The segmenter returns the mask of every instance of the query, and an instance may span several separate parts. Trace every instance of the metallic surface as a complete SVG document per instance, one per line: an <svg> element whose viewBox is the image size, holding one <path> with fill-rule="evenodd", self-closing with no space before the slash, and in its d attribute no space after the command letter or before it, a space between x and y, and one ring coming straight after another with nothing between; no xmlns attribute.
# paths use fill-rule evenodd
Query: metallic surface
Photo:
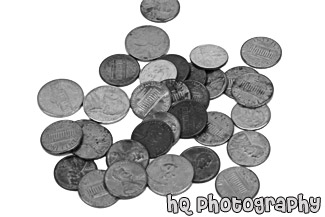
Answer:
<svg viewBox="0 0 325 217"><path fill-rule="evenodd" d="M140 7L141 12L144 17L150 21L160 23L164 23L169 21L175 18L178 14L180 10L180 5L178 1L179 0L143 0Z"/></svg>
<svg viewBox="0 0 325 217"><path fill-rule="evenodd" d="M227 78L225 74L222 70L218 69L217 70L209 71L207 73L207 80L206 85L205 85L208 91L209 91L210 99L214 99L217 98L223 94L226 88L228 83Z"/></svg>
<svg viewBox="0 0 325 217"><path fill-rule="evenodd" d="M140 73L139 77L140 83L142 83L150 81L155 81L160 82L167 79L175 79L177 76L177 70L175 65L171 62L167 60L163 60L159 59L159 60L152 61L150 62L146 65L144 67Z"/></svg>
<svg viewBox="0 0 325 217"><path fill-rule="evenodd" d="M177 70L177 75L176 80L181 81L183 81L189 76L190 72L190 66L186 59L183 57L179 55L175 54L168 54L166 55L161 57L160 59L162 59L167 60L171 62L176 66Z"/></svg>
<svg viewBox="0 0 325 217"><path fill-rule="evenodd" d="M208 89L202 84L199 82L191 80L186 80L184 82L189 89L191 94L191 99L200 103L207 109L209 105L210 101L210 97Z"/></svg>
<svg viewBox="0 0 325 217"><path fill-rule="evenodd" d="M185 83L174 79L168 79L161 82L166 85L169 90L171 94L172 101L172 105L174 105L179 101L185 100L187 99L191 99L191 94L189 89Z"/></svg>
<svg viewBox="0 0 325 217"><path fill-rule="evenodd" d="M207 76L206 71L202 69L198 68L191 63L189 63L190 67L190 75L188 76L186 80L192 80L197 81L204 85L206 84Z"/></svg>
<svg viewBox="0 0 325 217"><path fill-rule="evenodd" d="M228 55L226 51L223 48L216 45L208 44L204 44L206 45L201 45L196 47L191 51L190 56L191 62L197 66L204 69L216 69L220 68L226 64L228 60Z"/></svg>

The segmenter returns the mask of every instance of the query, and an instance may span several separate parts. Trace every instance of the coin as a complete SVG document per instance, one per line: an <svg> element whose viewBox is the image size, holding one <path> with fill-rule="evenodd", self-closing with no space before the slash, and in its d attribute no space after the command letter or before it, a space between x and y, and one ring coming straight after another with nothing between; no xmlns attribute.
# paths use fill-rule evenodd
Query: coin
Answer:
<svg viewBox="0 0 325 217"><path fill-rule="evenodd" d="M161 82L166 85L169 90L171 94L172 101L172 105L176 104L179 100L180 101L187 99L191 99L191 94L189 89L186 84L180 81L173 79L168 79Z"/></svg>
<svg viewBox="0 0 325 217"><path fill-rule="evenodd" d="M248 65L255 68L260 68L262 69L269 68L275 65L280 61L282 54L282 50L280 46L277 42L272 39L265 37L255 37L246 41L243 45L241 49L241 56L244 62Z"/></svg>
<svg viewBox="0 0 325 217"><path fill-rule="evenodd" d="M137 59L141 61L150 61L158 58L164 55L168 52L170 44L169 38L166 32L160 28L153 26L148 25L144 26L141 26L134 29L128 34L125 41L125 45L127 53Z"/></svg>
<svg viewBox="0 0 325 217"><path fill-rule="evenodd" d="M226 64L228 60L228 55L226 51L223 48L216 45L208 44L204 44L206 45L201 45L196 47L191 51L190 56L191 62L197 66L202 68L205 69L216 69L220 68Z"/></svg>
<svg viewBox="0 0 325 217"><path fill-rule="evenodd" d="M111 165L106 172L104 180L106 186L109 192L114 196L121 199L130 199L138 196L145 190L147 183L147 174L144 168L140 164L130 161L119 161Z"/></svg>
<svg viewBox="0 0 325 217"><path fill-rule="evenodd" d="M81 127L76 123L72 121L68 120L62 120L53 123L46 128L43 132L41 136L41 144L44 150L48 153L52 155L61 155L69 153L75 149L79 146L82 139L83 133Z"/></svg>
<svg viewBox="0 0 325 217"><path fill-rule="evenodd" d="M207 79L207 75L205 70L197 68L197 67L190 63L190 74L186 80L192 80L200 82L201 84L205 85Z"/></svg>
<svg viewBox="0 0 325 217"><path fill-rule="evenodd" d="M230 158L233 162L239 165L244 166L257 166L265 162L268 157L270 153L270 145L268 141L265 136L260 133L253 131L242 131L235 134L229 141L227 147L227 151Z"/></svg>
<svg viewBox="0 0 325 217"><path fill-rule="evenodd" d="M88 161L80 158L76 156L70 155L60 160L56 165L54 171L54 176L56 181L58 185L67 190L77 191L78 190L78 186L81 179L81 178L89 172L97 169L97 166L94 161Z"/></svg>
<svg viewBox="0 0 325 217"><path fill-rule="evenodd" d="M106 189L104 186L104 180L105 170L95 170L88 173L84 176L82 178L80 182L79 181L78 192L81 199L81 200L90 206L97 208L105 208L110 206L116 203L118 199L110 194Z"/></svg>
<svg viewBox="0 0 325 217"><path fill-rule="evenodd" d="M198 102L191 100L183 100L172 106L169 112L173 114L179 121L181 125L181 133L180 137L183 138L191 138L198 134L204 129L206 125L208 120L208 116L205 107Z"/></svg>
<svg viewBox="0 0 325 217"><path fill-rule="evenodd" d="M200 103L201 104L207 109L209 105L210 99L209 91L208 90L204 85L199 82L191 80L190 80L183 81L189 89L191 94L191 99Z"/></svg>
<svg viewBox="0 0 325 217"><path fill-rule="evenodd" d="M180 10L180 5L178 1L179 0L143 0L140 7L141 12L144 17L148 20L154 22L160 23L164 23L169 21L175 18L178 14Z"/></svg>
<svg viewBox="0 0 325 217"><path fill-rule="evenodd" d="M207 78L206 87L209 92L210 98L210 99L214 99L222 95L226 88L228 83L225 73L222 70L218 69L217 70L209 71L207 74Z"/></svg>
<svg viewBox="0 0 325 217"><path fill-rule="evenodd" d="M224 170L219 173L216 179L216 190L220 197L224 198L225 197L230 198L235 197L238 199L243 200L248 197L253 199L257 194L259 190L260 183L258 178L254 172L244 167L231 167Z"/></svg>
<svg viewBox="0 0 325 217"><path fill-rule="evenodd" d="M153 160L148 166L146 170L148 175L148 185L151 190L156 194L164 196L168 194L177 195L182 193L189 189L192 183L192 180L194 176L194 171L193 167L189 161L183 157L171 154L167 154Z"/></svg>
<svg viewBox="0 0 325 217"><path fill-rule="evenodd" d="M140 71L140 65L135 59L128 55L122 54L116 54L106 58L100 65L99 70L100 76L105 83L115 86L126 86L132 83L138 78Z"/></svg>
<svg viewBox="0 0 325 217"><path fill-rule="evenodd" d="M202 183L207 182L213 179L218 174L220 167L220 160L217 154L212 149L205 147L198 146L194 146L187 149L181 153L181 156L187 159L192 165L194 169L194 174L193 183Z"/></svg>
<svg viewBox="0 0 325 217"><path fill-rule="evenodd" d="M146 168L149 162L149 156L148 152L144 146L140 143L136 141L127 139L129 140L121 140L117 142L116 142L112 145L107 153L106 160L107 165L108 167L115 163L116 162L126 160L132 161L140 164L145 168Z"/></svg>
<svg viewBox="0 0 325 217"><path fill-rule="evenodd" d="M168 111L171 105L171 96L167 86L159 82L153 81L149 81L151 82L146 82L139 85L133 92L131 98L131 107L135 115L142 119L146 117L148 114L157 112L161 111L162 112Z"/></svg>
<svg viewBox="0 0 325 217"><path fill-rule="evenodd" d="M126 93L121 89L117 87L111 86L101 86L94 89L87 94L84 101L84 110L87 116L94 121L99 122L105 124L110 124L119 121L124 118L127 114L129 110L130 104L129 99Z"/></svg>
<svg viewBox="0 0 325 217"><path fill-rule="evenodd" d="M237 103L233 108L231 113L231 117L235 125L239 128L245 130L257 130L262 128L266 126L269 122L271 118L271 112L268 106L266 105L262 106L258 108L252 109L241 106Z"/></svg>
<svg viewBox="0 0 325 217"><path fill-rule="evenodd" d="M245 107L251 108L255 108L260 107L268 103L271 99L273 95L274 88L272 83L266 76L259 74L255 74L249 73L251 74L245 74L240 76L234 81L232 89L232 94L237 103Z"/></svg>
<svg viewBox="0 0 325 217"><path fill-rule="evenodd" d="M234 125L231 119L226 115L220 112L208 112L208 122L206 128L195 138L197 142L207 146L217 146L221 145L225 143L230 139L233 134L234 130Z"/></svg>
<svg viewBox="0 0 325 217"><path fill-rule="evenodd" d="M45 84L40 90L37 97L38 104L41 110L46 114L53 117L61 118L70 116L78 111L81 107L83 102L84 96L83 90L81 88L76 82L66 79L56 79L58 80L53 80Z"/></svg>
<svg viewBox="0 0 325 217"><path fill-rule="evenodd" d="M140 83L143 83L149 81L157 81L159 82L168 79L175 79L177 75L177 70L174 64L169 61L165 60L157 60L150 62L145 66L144 67L140 73L139 77Z"/></svg>
<svg viewBox="0 0 325 217"><path fill-rule="evenodd" d="M168 54L163 56L159 59L162 59L167 60L171 62L176 66L177 70L177 75L176 80L181 81L183 81L189 76L190 72L190 66L186 59L183 57L179 55L175 54Z"/></svg>

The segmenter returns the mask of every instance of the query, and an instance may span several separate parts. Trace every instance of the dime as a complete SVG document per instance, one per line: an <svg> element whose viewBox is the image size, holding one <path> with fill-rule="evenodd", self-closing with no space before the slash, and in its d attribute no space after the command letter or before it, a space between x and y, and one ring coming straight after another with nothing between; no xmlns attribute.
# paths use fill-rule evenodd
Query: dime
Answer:
<svg viewBox="0 0 325 217"><path fill-rule="evenodd" d="M154 22L160 23L164 23L169 21L175 18L178 14L180 10L180 5L178 1L179 0L143 0L140 7L141 12L144 17L148 20Z"/></svg>
<svg viewBox="0 0 325 217"><path fill-rule="evenodd" d="M79 146L82 139L83 133L81 127L76 123L72 121L68 120L62 120L53 123L46 128L43 132L41 136L41 144L46 152L52 155L61 155L69 153L75 149Z"/></svg>
<svg viewBox="0 0 325 217"><path fill-rule="evenodd" d="M138 78L140 70L140 66L139 64L135 59L128 55L122 54L116 54L106 58L101 64L99 68L100 78L101 76L102 80L108 84L115 86L126 86L132 83Z"/></svg>
<svg viewBox="0 0 325 217"><path fill-rule="evenodd" d="M81 179L81 178L89 172L97 169L97 166L94 161L88 161L80 158L76 156L70 155L60 160L56 165L54 171L54 176L56 181L58 185L67 190L77 191L78 190L78 186Z"/></svg>
<svg viewBox="0 0 325 217"><path fill-rule="evenodd" d="M206 108L208 108L210 100L210 97L209 92L205 86L199 82L191 80L186 80L188 81L184 81L184 82L189 89L191 94L191 99L200 103Z"/></svg>
<svg viewBox="0 0 325 217"><path fill-rule="evenodd" d="M192 80L200 82L201 84L205 85L207 79L207 75L205 70L197 68L197 67L190 63L190 74L186 80Z"/></svg>
<svg viewBox="0 0 325 217"><path fill-rule="evenodd" d="M168 52L170 44L169 38L166 32L160 28L153 26L148 25L144 26L141 26L134 29L127 35L125 42L126 51L132 56L137 59L143 61L150 61L158 58L164 55Z"/></svg>
<svg viewBox="0 0 325 217"><path fill-rule="evenodd" d="M259 180L254 172L244 167L231 167L224 170L219 173L216 179L216 190L220 197L224 198L225 197L230 198L235 197L238 199L243 200L248 197L253 199L257 194L259 190L260 185Z"/></svg>
<svg viewBox="0 0 325 217"><path fill-rule="evenodd" d="M248 65L255 68L260 68L262 69L269 68L275 65L280 61L282 54L282 50L280 46L277 42L272 39L265 37L256 37L248 40L244 43L241 49L241 56L244 62Z"/></svg>
<svg viewBox="0 0 325 217"><path fill-rule="evenodd" d="M194 48L191 52L190 56L191 62L197 66L202 68L205 69L216 69L220 68L226 64L228 60L228 55L226 51L222 48L216 45L208 44L204 45L201 45Z"/></svg>
<svg viewBox="0 0 325 217"><path fill-rule="evenodd" d="M218 174L220 167L220 160L217 154L211 149L206 147L196 146L187 149L181 153L181 156L187 159L192 165L194 169L194 174L193 183L202 183L207 182L213 179Z"/></svg>
<svg viewBox="0 0 325 217"><path fill-rule="evenodd" d="M184 81L189 75L190 71L190 66L186 59L183 57L179 55L175 54L168 54L166 55L161 57L160 59L162 59L167 60L171 62L176 66L177 70L177 75L176 80L180 81Z"/></svg>
<svg viewBox="0 0 325 217"><path fill-rule="evenodd" d="M225 74L222 70L218 69L216 70L214 70L207 73L207 78L206 87L209 92L210 98L210 99L214 99L222 95L222 94L225 90L228 82Z"/></svg>
<svg viewBox="0 0 325 217"><path fill-rule="evenodd" d="M270 145L268 141L265 136L260 133L253 131L242 131L235 134L229 141L227 147L228 154L231 160L235 163L242 166L257 166L265 162L268 157L270 153Z"/></svg>
<svg viewBox="0 0 325 217"><path fill-rule="evenodd" d="M148 185L151 190L156 194L164 196L168 194L177 195L182 193L189 189L192 183L192 180L194 176L194 171L193 167L189 161L183 157L171 154L167 154L155 159L149 164L147 168L148 180Z"/></svg>
<svg viewBox="0 0 325 217"><path fill-rule="evenodd" d="M180 101L187 99L191 99L191 94L189 89L186 84L180 81L173 79L168 79L161 82L166 85L169 90L171 94L172 101L172 105L176 104L179 100Z"/></svg>
<svg viewBox="0 0 325 217"><path fill-rule="evenodd" d="M81 107L83 102L84 96L83 91L79 85L73 81L65 79L56 79L58 80L53 80L45 84L40 90L37 97L38 104L41 110L46 114L50 116L55 117L61 118L70 116L78 111Z"/></svg>
<svg viewBox="0 0 325 217"><path fill-rule="evenodd" d="M111 86L101 86L96 88L89 92L85 98L84 103L84 110L87 116L94 121L99 122L105 124L110 124L119 121L124 118L127 114L129 110L130 104L129 99L126 93L121 89L117 87Z"/></svg>
<svg viewBox="0 0 325 217"><path fill-rule="evenodd" d="M140 83L143 83L149 81L157 81L159 82L168 79L175 79L177 75L177 70L174 64L169 61L165 60L156 60L147 64L142 70L139 76Z"/></svg>

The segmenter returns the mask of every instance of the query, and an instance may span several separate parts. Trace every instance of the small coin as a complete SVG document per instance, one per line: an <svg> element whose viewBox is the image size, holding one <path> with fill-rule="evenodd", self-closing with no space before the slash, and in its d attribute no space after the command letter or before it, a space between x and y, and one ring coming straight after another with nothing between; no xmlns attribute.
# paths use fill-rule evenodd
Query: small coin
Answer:
<svg viewBox="0 0 325 217"><path fill-rule="evenodd" d="M201 84L205 85L207 79L207 75L205 70L197 68L197 67L190 63L190 74L187 78L186 80L192 80L200 82Z"/></svg>
<svg viewBox="0 0 325 217"><path fill-rule="evenodd" d="M209 105L210 99L209 91L208 90L204 85L199 82L191 80L186 80L188 81L184 81L184 82L189 89L191 94L191 99L200 103L207 109Z"/></svg>
<svg viewBox="0 0 325 217"><path fill-rule="evenodd" d="M208 44L204 45L201 45L196 47L191 51L190 58L192 63L201 68L206 69L216 69L220 68L226 64L228 60L228 55L226 51L223 48L216 45Z"/></svg>
<svg viewBox="0 0 325 217"><path fill-rule="evenodd" d="M75 122L68 120L62 120L53 123L46 128L43 132L41 136L41 144L45 151L50 154L55 155L63 155L69 153L75 149L79 146L83 136L82 128Z"/></svg>
<svg viewBox="0 0 325 217"><path fill-rule="evenodd" d="M227 147L228 154L231 160L235 163L242 166L257 166L261 164L266 161L270 153L270 145L266 137L260 133L253 131L242 131L235 134L229 141Z"/></svg>
<svg viewBox="0 0 325 217"><path fill-rule="evenodd" d="M215 186L216 186L216 190L220 197L224 198L225 197L229 198L234 197L238 199L243 200L248 197L253 199L257 194L259 190L260 183L258 178L254 172L244 167L230 167L220 172L217 176Z"/></svg>
<svg viewBox="0 0 325 217"><path fill-rule="evenodd" d="M194 170L192 164L188 160L183 157L171 154L167 154L153 160L148 166L146 170L148 175L148 185L151 190L156 194L164 196L168 194L177 195L182 193L189 189L192 183L192 180L194 176Z"/></svg>
<svg viewBox="0 0 325 217"><path fill-rule="evenodd" d="M168 79L161 82L166 85L169 90L171 94L172 101L172 105L176 104L179 100L180 101L188 99L191 99L191 94L189 89L186 84L180 81L173 79Z"/></svg>
<svg viewBox="0 0 325 217"><path fill-rule="evenodd" d="M106 58L101 64L99 68L100 78L101 76L102 80L108 84L115 86L126 86L133 83L138 77L140 72L140 65L135 59L128 55L122 54L116 54Z"/></svg>
<svg viewBox="0 0 325 217"><path fill-rule="evenodd" d="M94 161L90 161L82 159L76 156L70 155L60 160L56 165L54 171L54 176L56 181L58 185L67 190L77 191L78 189L79 181L80 183L81 178L89 172L97 169L97 166Z"/></svg>
<svg viewBox="0 0 325 217"><path fill-rule="evenodd" d="M81 107L83 102L84 96L83 90L81 88L76 82L70 80L64 79L56 79L58 80L53 80L45 84L40 90L37 97L38 104L41 110L46 114L50 116L55 117L61 118L70 116L78 111Z"/></svg>
<svg viewBox="0 0 325 217"><path fill-rule="evenodd" d="M171 62L176 66L177 70L177 75L176 80L181 81L183 81L189 76L190 72L190 66L186 59L183 57L179 55L175 54L168 54L166 55L161 57L160 59L162 59L167 60Z"/></svg>
<svg viewBox="0 0 325 217"><path fill-rule="evenodd" d="M108 167L115 163L116 162L126 160L132 161L140 164L145 168L146 168L149 162L149 156L148 152L144 146L140 143L136 141L132 140L121 140L117 142L116 142L112 145L107 153L106 160L107 165Z"/></svg>
<svg viewBox="0 0 325 217"><path fill-rule="evenodd" d="M171 95L166 85L159 82L153 81L149 81L151 82L146 82L139 85L133 92L131 98L131 107L135 115L142 119L146 117L149 114L157 112L167 112L171 105Z"/></svg>
<svg viewBox="0 0 325 217"><path fill-rule="evenodd" d="M262 128L266 126L269 122L271 118L271 112L268 106L266 105L262 106L258 108L252 109L241 106L237 103L233 108L231 113L231 117L235 125L239 128L245 130L257 130Z"/></svg>
<svg viewBox="0 0 325 217"><path fill-rule="evenodd" d="M282 50L280 46L277 42L272 39L265 37L255 37L246 41L243 45L241 49L241 56L244 62L248 65L255 68L260 68L262 69L269 68L275 65L280 61L282 54Z"/></svg>
<svg viewBox="0 0 325 217"><path fill-rule="evenodd" d="M119 121L124 118L127 114L129 110L130 104L129 99L126 93L121 89L117 87L111 86L101 86L96 88L89 92L85 98L84 103L84 110L87 116L91 119L97 122L105 124L110 124Z"/></svg>
<svg viewBox="0 0 325 217"><path fill-rule="evenodd" d="M134 29L128 34L125 41L125 45L127 53L137 59L141 61L150 61L158 58L164 55L168 52L170 44L169 38L166 32L160 28L153 26L148 25L144 26L141 26Z"/></svg>
<svg viewBox="0 0 325 217"><path fill-rule="evenodd" d="M78 192L81 199L81 200L90 206L97 208L105 208L110 206L116 203L118 199L110 194L106 189L104 186L104 180L105 170L95 170L88 173L84 176L82 178L80 182L79 181Z"/></svg>
<svg viewBox="0 0 325 217"><path fill-rule="evenodd" d="M140 83L142 83L150 81L157 81L159 82L168 79L175 79L177 76L177 70L175 65L171 62L167 60L163 60L159 59L148 63L142 70L140 73L139 77Z"/></svg>
<svg viewBox="0 0 325 217"><path fill-rule="evenodd" d="M210 99L214 99L217 98L223 94L227 86L228 82L227 78L225 74L222 70L218 69L217 70L209 71L207 74L207 78L206 87L209 92L210 98Z"/></svg>
<svg viewBox="0 0 325 217"><path fill-rule="evenodd" d="M205 147L198 146L194 146L194 147L189 148L182 152L181 155L183 157L190 161L194 169L194 174L193 183L202 183L207 182L213 179L218 174L220 167L220 160L216 152L209 148Z"/></svg>
<svg viewBox="0 0 325 217"><path fill-rule="evenodd" d="M232 94L237 103L245 107L251 108L255 108L260 107L268 103L271 99L273 95L274 88L272 83L266 76L259 74L255 74L249 73L251 74L245 74L238 77L234 82L232 88Z"/></svg>
<svg viewBox="0 0 325 217"><path fill-rule="evenodd" d="M208 146L217 146L221 145L225 143L230 139L233 134L234 130L234 125L231 119L226 115L220 112L208 112L208 122L206 128L195 138L198 143Z"/></svg>
<svg viewBox="0 0 325 217"><path fill-rule="evenodd" d="M144 17L148 20L154 22L160 23L164 23L169 21L175 18L178 14L180 10L180 5L178 1L179 0L143 0L140 7L141 12Z"/></svg>

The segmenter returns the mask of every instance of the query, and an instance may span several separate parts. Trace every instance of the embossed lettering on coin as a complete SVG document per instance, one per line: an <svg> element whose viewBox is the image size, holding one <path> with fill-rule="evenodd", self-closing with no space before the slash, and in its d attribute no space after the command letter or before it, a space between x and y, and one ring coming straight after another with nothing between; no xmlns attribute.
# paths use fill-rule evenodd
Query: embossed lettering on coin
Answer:
<svg viewBox="0 0 325 217"><path fill-rule="evenodd" d="M217 70L209 71L207 74L207 78L206 87L209 92L210 98L210 99L214 99L222 95L222 94L225 90L228 82L225 74L222 70L218 69Z"/></svg>
<svg viewBox="0 0 325 217"><path fill-rule="evenodd" d="M208 44L204 45L201 45L196 47L191 51L190 58L192 63L199 67L206 69L216 69L220 68L226 64L228 60L228 55L226 51L222 48L216 45Z"/></svg>
<svg viewBox="0 0 325 217"><path fill-rule="evenodd" d="M189 89L191 94L191 100L196 101L203 105L206 108L208 108L210 101L210 97L209 92L205 86L199 82L191 80L189 80L184 81L184 82Z"/></svg>
<svg viewBox="0 0 325 217"><path fill-rule="evenodd" d="M149 81L157 81L159 82L168 79L175 79L177 76L177 70L174 64L167 60L156 60L147 64L142 70L139 76L139 79L141 83L143 83Z"/></svg>
<svg viewBox="0 0 325 217"><path fill-rule="evenodd" d="M179 55L175 54L168 54L163 56L159 59L162 59L167 60L171 62L176 66L177 70L177 75L176 80L180 81L184 81L189 75L190 71L190 66L186 59L183 57Z"/></svg>
<svg viewBox="0 0 325 217"><path fill-rule="evenodd" d="M178 1L179 0L143 0L140 7L142 13L144 17L150 21L155 22L161 23L163 22L167 22L175 18L178 14L180 10L180 5Z"/></svg>
<svg viewBox="0 0 325 217"><path fill-rule="evenodd" d="M179 101L185 100L187 99L191 99L191 94L189 89L186 84L180 81L178 81L174 79L168 79L161 82L166 85L169 90L171 94L172 101L172 105L174 105Z"/></svg>

